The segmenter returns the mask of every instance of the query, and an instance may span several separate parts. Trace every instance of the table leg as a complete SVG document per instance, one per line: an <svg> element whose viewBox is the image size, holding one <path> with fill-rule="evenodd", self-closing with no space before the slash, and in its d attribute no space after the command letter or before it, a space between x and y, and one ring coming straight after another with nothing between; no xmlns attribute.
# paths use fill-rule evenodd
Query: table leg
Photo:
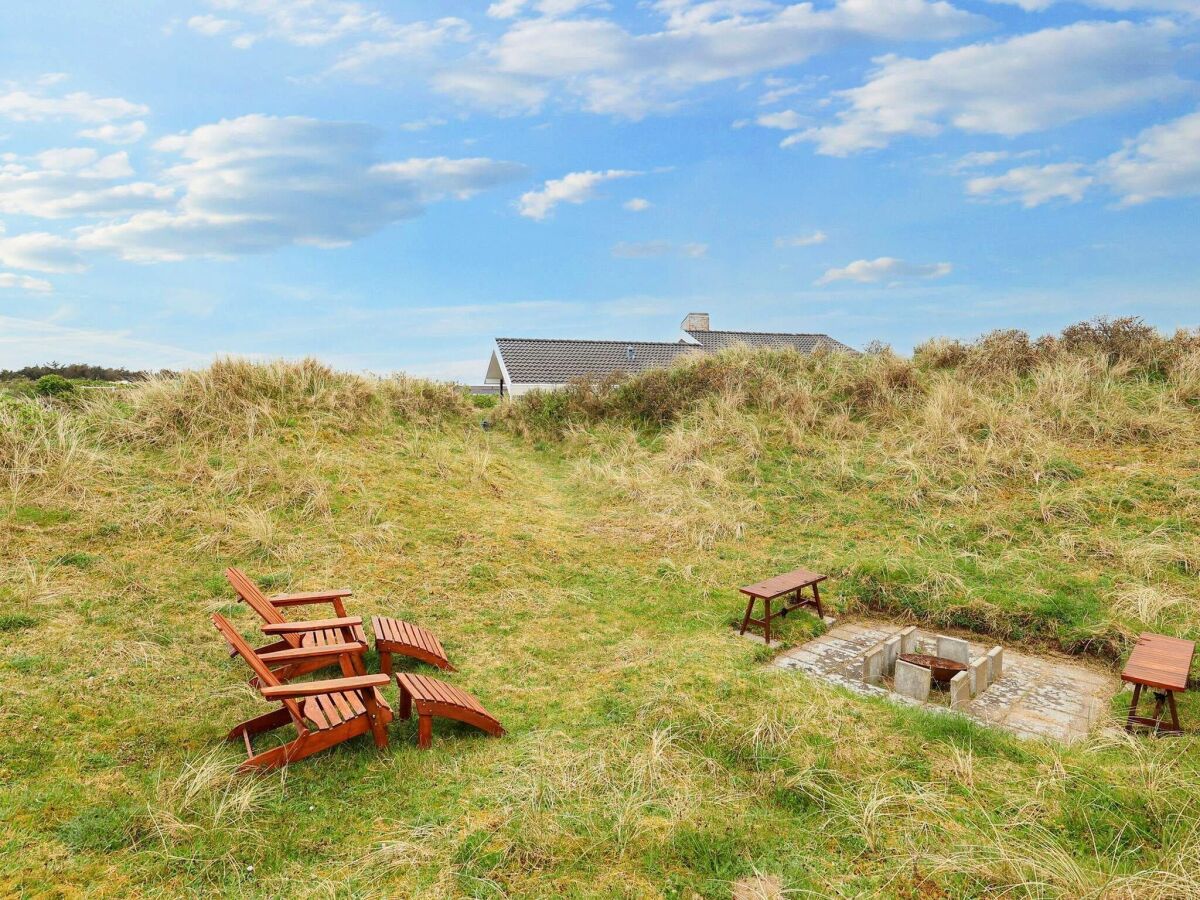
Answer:
<svg viewBox="0 0 1200 900"><path fill-rule="evenodd" d="M771 609L771 599L764 597L765 608L764 629L765 641L768 646L771 642L771 620L772 616Z"/></svg>
<svg viewBox="0 0 1200 900"><path fill-rule="evenodd" d="M1133 720L1136 714L1142 688L1141 684L1135 684L1132 699L1127 718L1126 731L1132 731L1134 725Z"/></svg>
<svg viewBox="0 0 1200 900"><path fill-rule="evenodd" d="M746 611L742 621L739 633L741 634L745 634L752 616L752 613L756 597L751 596L748 601Z"/></svg>

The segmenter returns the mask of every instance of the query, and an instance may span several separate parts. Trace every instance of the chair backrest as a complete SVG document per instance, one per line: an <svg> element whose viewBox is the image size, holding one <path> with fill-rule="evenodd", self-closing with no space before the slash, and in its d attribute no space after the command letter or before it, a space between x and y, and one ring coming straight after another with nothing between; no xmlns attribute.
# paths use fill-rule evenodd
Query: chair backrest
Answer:
<svg viewBox="0 0 1200 900"><path fill-rule="evenodd" d="M258 678L260 685L269 686L280 686L281 682L265 663L257 656L252 648L223 616L214 612L211 618L216 628L235 651L250 667ZM292 715L295 722L303 724L303 718L297 703L289 698L282 701Z"/></svg>
<svg viewBox="0 0 1200 900"><path fill-rule="evenodd" d="M287 621L256 584L246 575L237 568L229 567L225 573L227 579L237 594L268 624L283 624Z"/></svg>

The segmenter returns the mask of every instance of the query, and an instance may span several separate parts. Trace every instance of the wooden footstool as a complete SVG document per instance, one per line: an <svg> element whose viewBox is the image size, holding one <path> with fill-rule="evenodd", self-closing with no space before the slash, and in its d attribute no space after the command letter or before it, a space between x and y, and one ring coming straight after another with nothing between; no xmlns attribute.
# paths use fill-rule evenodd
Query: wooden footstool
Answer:
<svg viewBox="0 0 1200 900"><path fill-rule="evenodd" d="M376 645L380 659L381 671L389 675L393 673L392 653L398 653L435 666L446 671L457 671L450 662L439 639L426 628L396 619L382 616L373 616L372 623Z"/></svg>
<svg viewBox="0 0 1200 900"><path fill-rule="evenodd" d="M1196 646L1192 641L1149 633L1142 633L1122 673L1122 680L1134 684L1133 695L1126 722L1126 729L1131 730L1136 725L1149 727L1159 734L1182 734L1176 706L1175 692L1186 691L1190 669ZM1152 717L1138 715L1138 706L1144 687L1155 692L1156 705ZM1170 725L1164 724L1162 716L1165 705L1170 711Z"/></svg>
<svg viewBox="0 0 1200 900"><path fill-rule="evenodd" d="M400 694L399 718L407 720L411 717L414 703L418 716L418 748L426 749L431 745L433 716L439 716L465 722L497 737L501 736L506 732L497 719L485 710L477 700L457 687L427 676L400 673L395 676Z"/></svg>

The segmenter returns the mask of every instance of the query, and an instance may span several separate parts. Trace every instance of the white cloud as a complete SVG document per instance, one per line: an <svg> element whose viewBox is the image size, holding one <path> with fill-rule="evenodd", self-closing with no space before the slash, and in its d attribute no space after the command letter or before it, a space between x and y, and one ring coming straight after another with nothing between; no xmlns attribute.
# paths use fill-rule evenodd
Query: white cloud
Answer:
<svg viewBox="0 0 1200 900"><path fill-rule="evenodd" d="M1041 166L1024 166L1011 169L1002 174L981 176L970 179L967 184L967 192L974 196L987 196L999 193L1019 197L1025 208L1032 208L1054 199L1064 199L1071 202L1079 202L1095 179L1086 172L1086 166L1078 163L1059 163Z"/></svg>
<svg viewBox="0 0 1200 900"><path fill-rule="evenodd" d="M685 258L696 259L706 257L709 247L704 243L692 242L679 244L666 240L652 240L639 242L619 242L613 246L611 253L615 258L635 259L658 258L677 255Z"/></svg>
<svg viewBox="0 0 1200 900"><path fill-rule="evenodd" d="M439 89L483 106L502 92L478 89L488 84L487 75L508 77L509 82L548 96L555 87L593 112L636 118L677 105L683 95L697 86L794 65L855 40L946 40L981 26L986 20L938 0L838 0L831 8L817 9L810 3L780 5L752 0L660 0L651 8L666 19L661 30L636 34L607 19L542 17L517 21L486 52L485 59L459 71L473 75L468 81L442 77L435 82ZM515 13L525 4L501 3L497 12Z"/></svg>
<svg viewBox="0 0 1200 900"><path fill-rule="evenodd" d="M774 243L776 248L793 248L804 247L822 244L827 240L827 236L825 232L818 230L809 234L781 237L776 238Z"/></svg>
<svg viewBox="0 0 1200 900"><path fill-rule="evenodd" d="M84 248L111 251L134 261L161 261L196 256L225 256L266 251L290 244L325 246L343 245L393 223L419 215L427 204L443 198L464 198L521 174L522 166L486 159L439 158L380 162L373 157L378 134L368 126L295 117L252 115L208 125L159 140L154 149L178 155L182 161L163 172L163 185L179 197L171 207L138 213L125 220L82 229L77 243Z"/></svg>
<svg viewBox="0 0 1200 900"><path fill-rule="evenodd" d="M559 179L547 180L541 189L527 192L521 196L518 202L520 215L537 220L544 220L559 203L581 204L593 197L596 187L603 182L635 176L643 173L627 170L608 170L606 171L586 171L570 173Z"/></svg>
<svg viewBox="0 0 1200 900"><path fill-rule="evenodd" d="M594 0L540 0L531 4L528 0L499 0L490 4L487 9L487 15L492 18L503 19L514 18L526 10L530 6L540 14L549 17L566 15L588 6L596 5L607 8L608 3L598 3Z"/></svg>
<svg viewBox="0 0 1200 900"><path fill-rule="evenodd" d="M130 144L141 140L147 132L147 127L144 121L137 120L126 124L108 124L78 132L79 137L95 140L112 144Z"/></svg>
<svg viewBox="0 0 1200 900"><path fill-rule="evenodd" d="M469 24L461 18L446 17L431 21L398 22L385 13L354 0L211 0L209 5L220 11L238 14L242 20L227 19L212 15L197 15L188 20L189 28L211 37L229 35L232 46L238 49L249 49L263 40L279 40L294 46L316 48L354 42L341 52L326 72L370 81L375 79L370 71L381 61L399 59L411 62L413 58L425 54L449 41L464 41L471 35Z"/></svg>
<svg viewBox="0 0 1200 900"><path fill-rule="evenodd" d="M408 132L419 132L442 126L447 124L447 120L437 116L428 116L423 118L404 122L399 125L400 130Z"/></svg>
<svg viewBox="0 0 1200 900"><path fill-rule="evenodd" d="M801 128L808 119L794 110L784 110L757 116L755 121L759 126L769 128L791 131Z"/></svg>
<svg viewBox="0 0 1200 900"><path fill-rule="evenodd" d="M58 273L83 271L85 267L71 239L43 232L21 234L10 237L0 235L0 264L15 269Z"/></svg>
<svg viewBox="0 0 1200 900"><path fill-rule="evenodd" d="M112 217L163 206L171 200L174 193L170 188L143 182L110 184L133 174L127 154L120 152L101 157L93 148L61 148L44 151L24 162L15 157L0 167L0 213L32 216L37 218L54 219L78 216Z"/></svg>
<svg viewBox="0 0 1200 900"><path fill-rule="evenodd" d="M1079 119L1170 96L1188 85L1171 70L1176 56L1171 40L1179 30L1169 22L1156 21L1142 25L1125 22L1090 22L1039 31L991 43L976 44L945 51L924 60L887 56L865 84L836 94L849 104L837 123L813 128L786 139L785 144L813 140L822 154L841 155L884 146L901 135L931 137L952 126L965 131L1013 136L1056 127Z"/></svg>
<svg viewBox="0 0 1200 900"><path fill-rule="evenodd" d="M1200 112L1195 112L1170 122L1145 129L1122 149L1104 160L1099 167L1100 177L1121 196L1123 205L1133 205L1160 198L1200 195Z"/></svg>
<svg viewBox="0 0 1200 900"><path fill-rule="evenodd" d="M241 28L241 23L235 20L225 19L209 14L193 16L186 21L189 28L207 37L213 37Z"/></svg>
<svg viewBox="0 0 1200 900"><path fill-rule="evenodd" d="M926 264L911 264L899 259L888 257L881 257L874 260L861 259L850 263L844 267L828 269L814 284L824 285L840 281L850 281L858 283L877 283L882 282L897 283L901 281L915 279L931 279L943 277L952 271L952 264L945 262Z"/></svg>
<svg viewBox="0 0 1200 900"><path fill-rule="evenodd" d="M642 212L652 208L652 203L645 198L635 197L622 204L623 208L632 212Z"/></svg>
<svg viewBox="0 0 1200 900"><path fill-rule="evenodd" d="M1126 12L1138 10L1188 13L1192 15L1200 15L1200 5L1193 0L1075 0L1085 5L1095 8ZM992 2L1018 6L1029 12L1040 12L1048 9L1063 0L989 0Z"/></svg>
<svg viewBox="0 0 1200 900"><path fill-rule="evenodd" d="M0 117L6 117L15 121L28 122L71 120L92 124L99 124L148 115L148 107L119 98L106 98L96 97L86 92L74 92L60 96L48 96L43 93L31 92L9 85L9 90L0 94Z"/></svg>
<svg viewBox="0 0 1200 900"><path fill-rule="evenodd" d="M29 276L10 273L0 272L0 289L14 289L38 293L52 293L53 287L49 281ZM0 317L1 322L4 317Z"/></svg>

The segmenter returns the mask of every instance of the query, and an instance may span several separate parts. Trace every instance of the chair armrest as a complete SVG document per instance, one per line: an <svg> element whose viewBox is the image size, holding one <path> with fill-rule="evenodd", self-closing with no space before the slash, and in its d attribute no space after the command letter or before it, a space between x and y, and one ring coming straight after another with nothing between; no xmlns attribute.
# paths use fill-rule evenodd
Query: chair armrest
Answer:
<svg viewBox="0 0 1200 900"><path fill-rule="evenodd" d="M276 663L300 661L308 659L339 656L346 654L360 654L366 651L366 645L360 642L354 642L308 648L291 648L279 651L257 654L260 660L266 663Z"/></svg>
<svg viewBox="0 0 1200 900"><path fill-rule="evenodd" d="M332 590L277 595L268 599L275 607L282 607L314 604L324 602L332 602L352 595L352 591L348 589L336 589Z"/></svg>
<svg viewBox="0 0 1200 900"><path fill-rule="evenodd" d="M305 682L276 686L267 686L260 689L263 696L268 699L286 699L352 691L358 691L386 686L391 677L384 674L376 674L318 681Z"/></svg>
<svg viewBox="0 0 1200 900"><path fill-rule="evenodd" d="M276 634L289 634L340 628L359 626L363 625L361 616L348 616L348 617L269 624L262 626L263 633L271 635Z"/></svg>

